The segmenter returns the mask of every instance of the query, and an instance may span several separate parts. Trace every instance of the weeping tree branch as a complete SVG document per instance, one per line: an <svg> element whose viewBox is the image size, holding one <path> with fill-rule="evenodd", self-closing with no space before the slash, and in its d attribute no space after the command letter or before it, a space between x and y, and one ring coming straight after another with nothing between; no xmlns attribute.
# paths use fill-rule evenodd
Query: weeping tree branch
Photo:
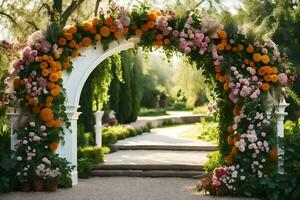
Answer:
<svg viewBox="0 0 300 200"><path fill-rule="evenodd" d="M46 9L48 14L50 17L50 21L54 21L55 17L54 19L54 13L49 5L45 3L44 2L38 10L38 12L39 14L43 7L44 8Z"/></svg>
<svg viewBox="0 0 300 200"><path fill-rule="evenodd" d="M39 30L38 26L36 25L34 21L27 21L28 24L32 26L35 30L35 31Z"/></svg>
<svg viewBox="0 0 300 200"><path fill-rule="evenodd" d="M98 14L99 7L101 0L97 0L96 3L94 11L94 16L96 17Z"/></svg>
<svg viewBox="0 0 300 200"><path fill-rule="evenodd" d="M72 0L71 4L68 7L62 14L61 17L61 24L63 27L66 23L69 17L75 10L77 8L86 0Z"/></svg>
<svg viewBox="0 0 300 200"><path fill-rule="evenodd" d="M0 11L0 15L2 15L6 17L12 22L16 25L17 25L17 23L14 18L10 15L2 11Z"/></svg>

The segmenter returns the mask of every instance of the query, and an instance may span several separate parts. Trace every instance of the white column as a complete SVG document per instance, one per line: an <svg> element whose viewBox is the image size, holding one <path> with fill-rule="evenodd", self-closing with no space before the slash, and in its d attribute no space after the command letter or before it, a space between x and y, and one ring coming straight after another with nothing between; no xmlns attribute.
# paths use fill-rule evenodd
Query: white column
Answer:
<svg viewBox="0 0 300 200"><path fill-rule="evenodd" d="M63 125L64 133L64 141L61 142L59 152L61 157L66 158L71 164L75 166L71 173L72 183L72 185L76 185L78 182L77 160L77 122L78 118L81 113L77 112L78 106L66 106L66 113L70 123L70 127L68 129L65 124Z"/></svg>
<svg viewBox="0 0 300 200"><path fill-rule="evenodd" d="M7 114L10 120L11 128L11 150L15 151L16 149L16 145L15 147L17 139L17 134L14 133L14 128L13 130L14 125L18 120L20 116L20 114L17 110L16 112L12 112L8 113Z"/></svg>
<svg viewBox="0 0 300 200"><path fill-rule="evenodd" d="M276 114L277 116L277 139L283 139L284 137L284 119L287 114L285 111L285 108L290 104L286 103L284 96L280 100ZM279 142L277 142L278 156L278 173L283 174L284 172L284 149L280 147Z"/></svg>
<svg viewBox="0 0 300 200"><path fill-rule="evenodd" d="M96 122L94 127L95 133L95 138L96 146L101 147L102 147L102 119L104 112L105 111L98 111L94 113L95 118L95 122Z"/></svg>

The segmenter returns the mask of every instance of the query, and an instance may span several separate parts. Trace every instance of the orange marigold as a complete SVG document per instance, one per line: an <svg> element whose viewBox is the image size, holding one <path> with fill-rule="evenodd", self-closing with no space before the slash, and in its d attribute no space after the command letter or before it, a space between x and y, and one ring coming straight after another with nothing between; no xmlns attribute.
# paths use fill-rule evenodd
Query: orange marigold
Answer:
<svg viewBox="0 0 300 200"><path fill-rule="evenodd" d="M49 74L50 73L48 69L43 69L42 71L42 75L45 77L47 77Z"/></svg>
<svg viewBox="0 0 300 200"><path fill-rule="evenodd" d="M163 39L163 35L161 34L157 34L155 38L157 39L155 40L162 40Z"/></svg>
<svg viewBox="0 0 300 200"><path fill-rule="evenodd" d="M249 53L254 53L254 47L251 45L250 45L246 48L246 52Z"/></svg>
<svg viewBox="0 0 300 200"><path fill-rule="evenodd" d="M64 33L65 38L70 41L71 40L73 39L73 35L70 33Z"/></svg>
<svg viewBox="0 0 300 200"><path fill-rule="evenodd" d="M266 74L266 68L265 67L261 67L260 69L259 67L258 74L258 75L263 76Z"/></svg>
<svg viewBox="0 0 300 200"><path fill-rule="evenodd" d="M49 146L52 151L55 152L58 147L58 143L54 142L49 145Z"/></svg>
<svg viewBox="0 0 300 200"><path fill-rule="evenodd" d="M94 17L91 21L94 26L98 24L100 21L101 20L97 17Z"/></svg>
<svg viewBox="0 0 300 200"><path fill-rule="evenodd" d="M267 55L263 55L261 56L261 60L264 64L268 64L270 61L270 57Z"/></svg>
<svg viewBox="0 0 300 200"><path fill-rule="evenodd" d="M253 60L256 62L260 62L261 60L261 54L259 53L254 53L253 56Z"/></svg>
<svg viewBox="0 0 300 200"><path fill-rule="evenodd" d="M244 46L242 44L238 44L237 47L237 51L240 52L244 50Z"/></svg>
<svg viewBox="0 0 300 200"><path fill-rule="evenodd" d="M77 44L78 43L74 40L72 40L69 44L69 45L71 48L75 48Z"/></svg>
<svg viewBox="0 0 300 200"><path fill-rule="evenodd" d="M168 39L164 39L164 44L166 45L168 45L172 42Z"/></svg>
<svg viewBox="0 0 300 200"><path fill-rule="evenodd" d="M148 28L153 29L155 26L155 22L153 21L148 21L147 24Z"/></svg>
<svg viewBox="0 0 300 200"><path fill-rule="evenodd" d="M128 34L129 28L127 27L123 27L123 32L125 35Z"/></svg>
<svg viewBox="0 0 300 200"><path fill-rule="evenodd" d="M226 44L225 49L228 51L232 50L230 49L232 48L230 44Z"/></svg>
<svg viewBox="0 0 300 200"><path fill-rule="evenodd" d="M47 85L48 89L50 89L50 90L56 87L56 84L52 82L48 82Z"/></svg>
<svg viewBox="0 0 300 200"><path fill-rule="evenodd" d="M226 163L231 164L232 164L233 160L232 155L228 155L228 157L227 155L225 159Z"/></svg>
<svg viewBox="0 0 300 200"><path fill-rule="evenodd" d="M116 31L114 34L115 38L120 39L122 36L122 32L120 31Z"/></svg>
<svg viewBox="0 0 300 200"><path fill-rule="evenodd" d="M230 82L226 81L223 86L223 87L225 91L229 90L229 83Z"/></svg>
<svg viewBox="0 0 300 200"><path fill-rule="evenodd" d="M91 45L92 41L90 37L84 37L82 40L82 45L85 47L87 47Z"/></svg>
<svg viewBox="0 0 300 200"><path fill-rule="evenodd" d="M275 148L272 148L270 152L270 158L273 160L277 160L278 156L277 151Z"/></svg>
<svg viewBox="0 0 300 200"><path fill-rule="evenodd" d="M54 127L55 123L55 120L52 120L48 121L45 123L46 127L50 128Z"/></svg>
<svg viewBox="0 0 300 200"><path fill-rule="evenodd" d="M110 31L113 33L117 31L117 27L115 25L111 25L113 26L110 26Z"/></svg>
<svg viewBox="0 0 300 200"><path fill-rule="evenodd" d="M230 134L227 138L227 141L228 145L233 145L234 144L233 139L233 138Z"/></svg>
<svg viewBox="0 0 300 200"><path fill-rule="evenodd" d="M96 34L95 36L95 40L98 41L101 39L101 35L100 34Z"/></svg>
<svg viewBox="0 0 300 200"><path fill-rule="evenodd" d="M58 80L59 78L57 73L51 73L49 77L49 80L53 82L59 81Z"/></svg>
<svg viewBox="0 0 300 200"><path fill-rule="evenodd" d="M136 29L135 32L135 33L137 37L141 37L143 33L144 32L140 29Z"/></svg>
<svg viewBox="0 0 300 200"><path fill-rule="evenodd" d="M41 69L46 69L48 67L48 63L44 61L42 62L41 62L39 66L40 66Z"/></svg>
<svg viewBox="0 0 300 200"><path fill-rule="evenodd" d="M75 34L77 32L77 28L75 26L71 26L69 29L69 32L73 34Z"/></svg>
<svg viewBox="0 0 300 200"><path fill-rule="evenodd" d="M239 104L235 104L234 108L233 109L233 113L235 116L240 114L241 106Z"/></svg>
<svg viewBox="0 0 300 200"><path fill-rule="evenodd" d="M150 12L147 17L148 17L148 20L155 21L157 17L157 13L155 12Z"/></svg>
<svg viewBox="0 0 300 200"><path fill-rule="evenodd" d="M279 77L275 74L272 74L271 77L271 81L274 82L274 83L279 81Z"/></svg>
<svg viewBox="0 0 300 200"><path fill-rule="evenodd" d="M220 65L216 65L214 68L215 72L219 73L220 72L222 71L222 66Z"/></svg>
<svg viewBox="0 0 300 200"><path fill-rule="evenodd" d="M277 67L272 67L273 73L276 74L278 73L278 71Z"/></svg>
<svg viewBox="0 0 300 200"><path fill-rule="evenodd" d="M147 32L149 30L149 26L148 28L147 24L145 24L141 26L141 30L144 32Z"/></svg>
<svg viewBox="0 0 300 200"><path fill-rule="evenodd" d="M49 55L45 54L41 57L43 58L41 59L46 61L48 57L48 56Z"/></svg>
<svg viewBox="0 0 300 200"><path fill-rule="evenodd" d="M53 120L54 115L52 110L49 108L43 108L40 112L40 117L43 121L47 122Z"/></svg>
<svg viewBox="0 0 300 200"><path fill-rule="evenodd" d="M46 98L46 102L52 102L54 100L53 96L47 96Z"/></svg>
<svg viewBox="0 0 300 200"><path fill-rule="evenodd" d="M234 131L233 127L232 126L228 126L227 130L229 133L233 133Z"/></svg>
<svg viewBox="0 0 300 200"><path fill-rule="evenodd" d="M65 38L61 38L58 40L58 44L62 46L66 45L66 39Z"/></svg>
<svg viewBox="0 0 300 200"><path fill-rule="evenodd" d="M71 66L70 62L64 62L63 64L63 68L66 69L67 69Z"/></svg>
<svg viewBox="0 0 300 200"><path fill-rule="evenodd" d="M51 89L51 94L52 96L56 96L61 92L61 88L57 85L55 88Z"/></svg>
<svg viewBox="0 0 300 200"><path fill-rule="evenodd" d="M163 41L161 40L157 40L156 39L155 44L157 47L161 47L163 45Z"/></svg>
<svg viewBox="0 0 300 200"><path fill-rule="evenodd" d="M220 39L226 39L227 37L227 33L224 31L219 31L218 34Z"/></svg>
<svg viewBox="0 0 300 200"><path fill-rule="evenodd" d="M77 50L73 50L72 52L72 56L75 57L79 56L79 51Z"/></svg>
<svg viewBox="0 0 300 200"><path fill-rule="evenodd" d="M18 77L16 77L13 82L13 86L16 88L19 88L21 85L21 79Z"/></svg>
<svg viewBox="0 0 300 200"><path fill-rule="evenodd" d="M219 51L223 51L225 48L223 44L221 43L220 42L217 46L217 48Z"/></svg>
<svg viewBox="0 0 300 200"><path fill-rule="evenodd" d="M114 24L114 20L110 17L108 17L104 20L104 24L108 26L110 26Z"/></svg>
<svg viewBox="0 0 300 200"><path fill-rule="evenodd" d="M110 33L111 35L109 27L105 26L102 26L100 29L100 33L102 37L109 37Z"/></svg>
<svg viewBox="0 0 300 200"><path fill-rule="evenodd" d="M235 145L234 147L232 147L231 153L232 155L236 155L238 153L238 149Z"/></svg>
<svg viewBox="0 0 300 200"><path fill-rule="evenodd" d="M270 85L268 83L264 83L261 85L261 89L265 91L269 90L270 89Z"/></svg>
<svg viewBox="0 0 300 200"><path fill-rule="evenodd" d="M83 30L88 31L92 28L93 24L92 26L92 23L88 22L84 22L83 25Z"/></svg>
<svg viewBox="0 0 300 200"><path fill-rule="evenodd" d="M37 106L33 106L32 108L32 112L36 114L39 114L40 112L40 108Z"/></svg>

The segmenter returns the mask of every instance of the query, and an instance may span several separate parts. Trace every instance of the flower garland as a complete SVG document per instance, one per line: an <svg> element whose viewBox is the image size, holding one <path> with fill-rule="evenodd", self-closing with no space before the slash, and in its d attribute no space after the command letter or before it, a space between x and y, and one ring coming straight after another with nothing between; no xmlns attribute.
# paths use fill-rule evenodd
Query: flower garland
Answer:
<svg viewBox="0 0 300 200"><path fill-rule="evenodd" d="M219 96L220 115L228 118L227 122L221 121L221 133L223 138L227 138L226 148L222 153L227 155L225 159L228 165L222 176L214 176L213 181L215 185L222 185L233 192L238 191L240 184L249 185L259 178L269 174L276 161L276 149L275 132L272 126L272 121L268 119L265 110L264 103L266 94L273 88L279 88L289 82L286 70L286 62L281 57L276 45L270 40L263 44L249 39L242 33L225 30L223 25L214 20L208 19L202 19L199 15L192 13L186 17L180 18L170 11L151 11L145 4L133 9L131 13L120 7L113 8L88 21L71 26L66 26L62 30L53 33L55 23L47 32L39 31L33 33L28 40L28 46L23 49L22 58L13 63L14 70L18 72L18 76L14 81L15 91L22 110L22 117L15 128L18 138L16 157L18 161L18 176L26 176L28 171L38 176L43 169L46 158L51 164L50 155L54 154L58 143L63 137L62 123L67 123L64 104L65 95L62 83L62 70L72 71L72 58L80 56L79 49L101 42L105 49L110 42L136 37L140 38L139 45L145 48L161 47L167 52L179 51L186 55L199 66L203 66L204 71L208 78L213 76L216 83ZM231 113L224 113L229 109L233 109Z"/></svg>

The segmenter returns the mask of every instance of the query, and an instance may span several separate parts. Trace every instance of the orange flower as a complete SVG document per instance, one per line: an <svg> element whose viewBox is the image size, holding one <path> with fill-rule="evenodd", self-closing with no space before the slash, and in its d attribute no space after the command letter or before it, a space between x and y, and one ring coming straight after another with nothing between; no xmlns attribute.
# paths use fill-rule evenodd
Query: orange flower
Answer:
<svg viewBox="0 0 300 200"><path fill-rule="evenodd" d="M52 102L54 100L53 96L47 96L46 98L46 102Z"/></svg>
<svg viewBox="0 0 300 200"><path fill-rule="evenodd" d="M228 51L232 50L231 49L231 45L230 44L226 44L225 49Z"/></svg>
<svg viewBox="0 0 300 200"><path fill-rule="evenodd" d="M237 52L237 48L236 47L232 47L232 52Z"/></svg>
<svg viewBox="0 0 300 200"><path fill-rule="evenodd" d="M101 20L97 17L94 17L91 21L94 26L96 26L100 21Z"/></svg>
<svg viewBox="0 0 300 200"><path fill-rule="evenodd" d="M43 69L42 71L42 75L45 77L47 77L49 74L49 70L47 69Z"/></svg>
<svg viewBox="0 0 300 200"><path fill-rule="evenodd" d="M54 56L55 59L59 59L60 58L60 54L59 53L55 53Z"/></svg>
<svg viewBox="0 0 300 200"><path fill-rule="evenodd" d="M237 47L237 51L240 52L244 50L244 46L242 44L238 44Z"/></svg>
<svg viewBox="0 0 300 200"><path fill-rule="evenodd" d="M254 53L254 47L251 45L250 45L246 48L246 52L249 53Z"/></svg>
<svg viewBox="0 0 300 200"><path fill-rule="evenodd" d="M77 44L75 40L72 40L69 44L69 45L71 48L75 48Z"/></svg>
<svg viewBox="0 0 300 200"><path fill-rule="evenodd" d="M46 69L48 67L48 63L44 61L42 62L41 62L39 66L40 66L41 69Z"/></svg>
<svg viewBox="0 0 300 200"><path fill-rule="evenodd" d="M71 26L69 29L69 32L73 34L75 34L77 32L77 28L75 26Z"/></svg>
<svg viewBox="0 0 300 200"><path fill-rule="evenodd" d="M227 39L222 39L221 42L221 44L225 45L223 46L226 47L227 43Z"/></svg>
<svg viewBox="0 0 300 200"><path fill-rule="evenodd" d="M41 59L46 61L48 57L48 56L49 55L45 54L41 57L43 58Z"/></svg>
<svg viewBox="0 0 300 200"><path fill-rule="evenodd" d="M47 59L47 61L49 64L53 62L54 60L55 59L51 56L48 56Z"/></svg>
<svg viewBox="0 0 300 200"><path fill-rule="evenodd" d="M135 33L137 37L141 37L143 33L141 29L137 29L136 31L135 29Z"/></svg>
<svg viewBox="0 0 300 200"><path fill-rule="evenodd" d="M274 83L279 81L279 77L275 74L271 75L271 81L274 82Z"/></svg>
<svg viewBox="0 0 300 200"><path fill-rule="evenodd" d="M232 126L228 126L227 132L228 130L229 133L233 133L234 131L233 127Z"/></svg>
<svg viewBox="0 0 300 200"><path fill-rule="evenodd" d="M223 51L225 48L223 44L221 43L220 42L217 46L217 48L219 51Z"/></svg>
<svg viewBox="0 0 300 200"><path fill-rule="evenodd" d="M232 164L233 160L232 155L228 155L228 157L227 155L225 159L226 163L231 164Z"/></svg>
<svg viewBox="0 0 300 200"><path fill-rule="evenodd" d="M47 86L49 90L50 88L50 90L56 87L56 84L52 82L48 82Z"/></svg>
<svg viewBox="0 0 300 200"><path fill-rule="evenodd" d="M161 47L163 45L163 41L161 40L157 40L156 39L155 44L157 47Z"/></svg>
<svg viewBox="0 0 300 200"><path fill-rule="evenodd" d="M40 112L40 117L43 121L47 122L53 120L53 115L54 117L53 111L49 108L43 108Z"/></svg>
<svg viewBox="0 0 300 200"><path fill-rule="evenodd" d="M155 26L155 22L153 21L149 21L148 20L147 25L149 29L153 29Z"/></svg>
<svg viewBox="0 0 300 200"><path fill-rule="evenodd" d="M58 143L54 142L49 145L49 146L52 151L55 152L58 146Z"/></svg>
<svg viewBox="0 0 300 200"><path fill-rule="evenodd" d="M232 136L229 135L227 138L227 141L228 145L233 145L234 144Z"/></svg>
<svg viewBox="0 0 300 200"><path fill-rule="evenodd" d="M93 26L90 30L91 35L92 34L96 34L97 32L97 30L95 26Z"/></svg>
<svg viewBox="0 0 300 200"><path fill-rule="evenodd" d="M233 109L233 114L236 115L234 116L239 115L241 108L242 107L238 104L235 104L234 108Z"/></svg>
<svg viewBox="0 0 300 200"><path fill-rule="evenodd" d="M92 42L91 38L87 37L85 37L82 39L82 43L84 47L86 47L90 46Z"/></svg>
<svg viewBox="0 0 300 200"><path fill-rule="evenodd" d="M255 68L255 62L251 60L249 63L249 65L253 68Z"/></svg>
<svg viewBox="0 0 300 200"><path fill-rule="evenodd" d="M37 62L42 62L42 57L41 56L37 56L36 59Z"/></svg>
<svg viewBox="0 0 300 200"><path fill-rule="evenodd" d="M267 55L263 55L261 56L261 60L264 64L268 64L270 61L270 57Z"/></svg>
<svg viewBox="0 0 300 200"><path fill-rule="evenodd" d="M95 40L98 41L101 39L101 35L100 34L96 34L95 36Z"/></svg>
<svg viewBox="0 0 300 200"><path fill-rule="evenodd" d="M110 31L113 33L117 31L117 27L115 25L111 25L113 26L110 26Z"/></svg>
<svg viewBox="0 0 300 200"><path fill-rule="evenodd" d="M64 35L66 39L70 41L71 40L73 39L73 35L70 33L65 33Z"/></svg>
<svg viewBox="0 0 300 200"><path fill-rule="evenodd" d="M137 25L136 24L132 24L131 26L132 30L136 30L137 29Z"/></svg>
<svg viewBox="0 0 300 200"><path fill-rule="evenodd" d="M56 63L56 68L57 70L61 70L62 69L62 65L58 60Z"/></svg>
<svg viewBox="0 0 300 200"><path fill-rule="evenodd" d="M260 62L261 60L261 54L260 53L257 53L253 54L253 60L256 62Z"/></svg>
<svg viewBox="0 0 300 200"><path fill-rule="evenodd" d="M63 64L63 68L66 69L67 69L71 66L69 62L64 62Z"/></svg>
<svg viewBox="0 0 300 200"><path fill-rule="evenodd" d="M40 112L40 108L37 106L33 106L32 108L32 112L36 114L39 114Z"/></svg>
<svg viewBox="0 0 300 200"><path fill-rule="evenodd" d="M51 89L51 94L52 96L56 96L61 92L61 88L57 85L55 88Z"/></svg>
<svg viewBox="0 0 300 200"><path fill-rule="evenodd" d="M227 37L227 33L224 31L219 31L218 34L220 39L226 39Z"/></svg>
<svg viewBox="0 0 300 200"><path fill-rule="evenodd" d="M156 36L156 40L162 40L163 39L163 35L161 34L157 34Z"/></svg>
<svg viewBox="0 0 300 200"><path fill-rule="evenodd" d="M147 17L148 17L148 20L155 21L157 17L157 13L152 11L152 12L149 13Z"/></svg>
<svg viewBox="0 0 300 200"><path fill-rule="evenodd" d="M109 27L106 26L102 26L100 29L100 33L102 37L109 37L110 33L110 31Z"/></svg>
<svg viewBox="0 0 300 200"><path fill-rule="evenodd" d="M51 73L49 77L49 80L53 82L59 81L58 80L59 78L57 73Z"/></svg>
<svg viewBox="0 0 300 200"><path fill-rule="evenodd" d="M168 39L164 39L164 44L166 45L168 45L172 42Z"/></svg>
<svg viewBox="0 0 300 200"><path fill-rule="evenodd" d="M115 38L120 39L122 36L122 32L120 31L116 31L114 34Z"/></svg>
<svg viewBox="0 0 300 200"><path fill-rule="evenodd" d="M45 125L46 125L46 127L50 128L54 127L55 123L55 120L49 120L51 121L47 121Z"/></svg>
<svg viewBox="0 0 300 200"><path fill-rule="evenodd" d="M261 67L258 71L258 75L263 76L266 74L266 68L265 67Z"/></svg>
<svg viewBox="0 0 300 200"><path fill-rule="evenodd" d="M18 77L16 77L13 82L13 86L16 88L19 88L21 85L21 79Z"/></svg>
<svg viewBox="0 0 300 200"><path fill-rule="evenodd" d="M65 38L61 38L58 40L58 44L62 46L66 45L66 39Z"/></svg>
<svg viewBox="0 0 300 200"><path fill-rule="evenodd" d="M72 56L75 57L79 56L79 51L78 50L74 50L73 52L72 50Z"/></svg>
<svg viewBox="0 0 300 200"><path fill-rule="evenodd" d="M249 59L244 59L244 64L248 65L250 63Z"/></svg>
<svg viewBox="0 0 300 200"><path fill-rule="evenodd" d="M148 28L147 24L145 24L141 26L141 30L144 32L147 32L149 30L149 26Z"/></svg>
<svg viewBox="0 0 300 200"><path fill-rule="evenodd" d="M264 78L264 80L268 82L272 81L272 76L270 75L265 75Z"/></svg>
<svg viewBox="0 0 300 200"><path fill-rule="evenodd" d="M222 71L222 66L221 65L217 65L213 68L216 70L214 71L218 73Z"/></svg>
<svg viewBox="0 0 300 200"><path fill-rule="evenodd" d="M223 87L225 91L229 90L229 83L230 82L226 81L223 86Z"/></svg>
<svg viewBox="0 0 300 200"><path fill-rule="evenodd" d="M273 74L273 69L269 66L265 66L266 73L270 75Z"/></svg>
<svg viewBox="0 0 300 200"><path fill-rule="evenodd" d="M270 89L270 85L267 83L263 83L261 87L262 89L262 90L266 91Z"/></svg>
<svg viewBox="0 0 300 200"><path fill-rule="evenodd" d="M123 27L123 32L125 35L128 34L129 28L127 27Z"/></svg>
<svg viewBox="0 0 300 200"><path fill-rule="evenodd" d="M231 151L231 155L236 155L238 151L238 148L235 146L234 146Z"/></svg>
<svg viewBox="0 0 300 200"><path fill-rule="evenodd" d="M276 74L278 73L278 71L277 67L272 67L273 73Z"/></svg>
<svg viewBox="0 0 300 200"><path fill-rule="evenodd" d="M83 30L88 31L92 28L93 24L92 26L92 23L88 22L84 22L83 25Z"/></svg>
<svg viewBox="0 0 300 200"><path fill-rule="evenodd" d="M55 122L54 127L58 128L61 127L61 120L59 119L57 120L55 120Z"/></svg>
<svg viewBox="0 0 300 200"><path fill-rule="evenodd" d="M270 151L270 158L273 160L277 160L278 156L277 154L277 150L275 148L271 148L273 149Z"/></svg>
<svg viewBox="0 0 300 200"><path fill-rule="evenodd" d="M52 102L46 102L45 105L45 107L50 108L52 107Z"/></svg>
<svg viewBox="0 0 300 200"><path fill-rule="evenodd" d="M112 26L114 22L112 18L110 17L108 17L104 20L104 24L108 26Z"/></svg>

